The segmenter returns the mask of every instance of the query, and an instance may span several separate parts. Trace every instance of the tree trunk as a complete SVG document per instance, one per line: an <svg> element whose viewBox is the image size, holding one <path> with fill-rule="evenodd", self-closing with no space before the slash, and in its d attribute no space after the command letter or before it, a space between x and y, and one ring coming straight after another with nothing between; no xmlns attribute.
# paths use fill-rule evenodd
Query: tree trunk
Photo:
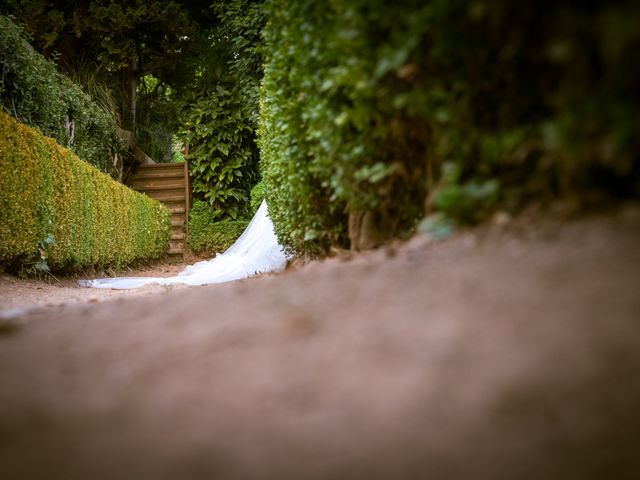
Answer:
<svg viewBox="0 0 640 480"><path fill-rule="evenodd" d="M368 210L366 211L355 211L349 213L348 229L351 250L358 251L370 249L381 246L392 238L394 229L392 222L386 216L374 210Z"/></svg>
<svg viewBox="0 0 640 480"><path fill-rule="evenodd" d="M137 62L135 59L123 73L123 84L125 96L123 103L123 123L126 129L135 133L136 129L136 111L137 105L136 101L137 81L138 70L137 67Z"/></svg>

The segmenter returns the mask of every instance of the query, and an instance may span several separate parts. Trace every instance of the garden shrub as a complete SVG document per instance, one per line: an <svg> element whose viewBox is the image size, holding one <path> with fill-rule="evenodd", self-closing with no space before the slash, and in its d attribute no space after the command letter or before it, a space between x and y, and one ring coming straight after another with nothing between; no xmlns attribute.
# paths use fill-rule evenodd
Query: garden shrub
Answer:
<svg viewBox="0 0 640 480"><path fill-rule="evenodd" d="M180 137L189 147L188 159L193 192L196 199L207 201L213 209L213 214L216 220L241 218L249 212L249 192L259 179L258 172L259 153L256 143L256 135L259 107L259 83L262 76L262 58L257 47L260 42L260 34L266 19L262 2L253 0L218 0L210 6L220 22L208 35L209 44L203 54L206 60L202 62L203 71L192 91L192 96L185 101L182 111L183 128Z"/></svg>
<svg viewBox="0 0 640 480"><path fill-rule="evenodd" d="M259 181L252 189L250 195L250 202L251 214L255 215L261 204L264 199L266 199L266 187L263 181Z"/></svg>
<svg viewBox="0 0 640 480"><path fill-rule="evenodd" d="M78 158L74 153L0 111L0 266L15 269L45 261L52 270L68 270L83 266L120 267L135 261L159 257L167 250L171 233L170 212L157 201L127 188Z"/></svg>
<svg viewBox="0 0 640 480"><path fill-rule="evenodd" d="M235 93L219 87L215 94L211 93L190 104L184 118L185 130L181 138L189 145L188 159L192 190L195 198L208 202L217 221L226 218L236 219L247 213L248 201L248 194L257 174L257 150L253 141L252 132L240 110Z"/></svg>
<svg viewBox="0 0 640 480"><path fill-rule="evenodd" d="M412 228L422 215L438 209L460 222L479 222L498 206L515 209L529 201L546 201L562 196L576 196L586 203L597 192L627 196L640 194L640 141L634 132L640 121L640 64L629 61L640 46L640 33L633 21L640 11L637 3L621 1L599 2L478 1L452 0L379 2L367 0L303 0L296 2L269 0L270 21L265 30L265 61L259 136L261 164L271 214L279 239L290 251L323 252L332 244L349 245L351 220L373 225L384 235L397 235Z"/></svg>
<svg viewBox="0 0 640 480"><path fill-rule="evenodd" d="M215 221L211 206L207 202L201 201L195 201L190 211L189 226L189 245L193 252L202 256L210 256L215 253L223 252L229 248L245 230L249 222L248 220L229 220Z"/></svg>
<svg viewBox="0 0 640 480"><path fill-rule="evenodd" d="M3 110L23 123L40 130L44 135L54 138L58 143L71 149L83 160L93 165L105 173L112 173L114 168L112 160L114 153L122 153L124 149L114 119L102 109L77 85L66 76L58 72L56 65L35 51L23 37L18 27L8 17L0 16L0 68L2 72L0 83L0 102ZM73 136L67 126L69 119L73 119L74 127Z"/></svg>

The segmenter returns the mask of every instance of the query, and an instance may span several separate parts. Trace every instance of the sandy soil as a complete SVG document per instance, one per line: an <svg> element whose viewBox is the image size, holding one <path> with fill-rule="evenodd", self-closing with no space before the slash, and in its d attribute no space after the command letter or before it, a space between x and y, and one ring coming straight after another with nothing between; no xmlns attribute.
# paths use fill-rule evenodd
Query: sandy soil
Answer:
<svg viewBox="0 0 640 480"><path fill-rule="evenodd" d="M618 211L567 221L523 217L504 226L495 225L461 233L436 244L418 236L406 244L366 254L318 262L277 275L219 285L173 289L155 287L145 292L104 292L3 278L0 287L3 308L37 308L7 312L0 321L0 472L7 479L531 479L638 479L640 434L640 207L628 204Z"/></svg>
<svg viewBox="0 0 640 480"><path fill-rule="evenodd" d="M79 287L78 279L94 278L93 276L79 275L68 277L49 277L45 275L40 279L29 279L21 278L0 272L0 319L23 315L29 311L38 309L43 307L47 308L88 303L96 303L117 298L125 298L137 296L144 296L164 292L172 287L153 285L141 289L131 290L93 289ZM134 269L128 269L118 273L122 276L139 276L162 277L174 275L184 268L185 264L167 263L160 262L155 264ZM96 275L101 277L108 276L106 272L97 272Z"/></svg>

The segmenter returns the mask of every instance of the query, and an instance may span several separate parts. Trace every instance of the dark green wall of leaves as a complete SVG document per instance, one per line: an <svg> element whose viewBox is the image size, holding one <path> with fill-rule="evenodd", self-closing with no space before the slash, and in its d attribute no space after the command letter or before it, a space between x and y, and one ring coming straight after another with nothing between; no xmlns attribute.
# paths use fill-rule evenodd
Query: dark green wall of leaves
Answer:
<svg viewBox="0 0 640 480"><path fill-rule="evenodd" d="M348 245L348 218L361 211L373 212L378 227L393 236L411 229L419 218L437 209L460 223L481 221L497 206L513 210L530 201L543 202L571 195L586 205L613 196L638 196L640 141L633 131L640 122L640 63L636 61L640 34L634 23L640 13L637 3L622 1L601 2L491 1L437 0L427 1L303 0L296 2L269 0L270 21L265 32L265 75L261 95L260 147L270 210L280 240L293 251L323 252L332 244Z"/></svg>
<svg viewBox="0 0 640 480"><path fill-rule="evenodd" d="M123 147L118 134L115 121L75 84L67 77L59 73L55 64L49 61L33 50L14 23L6 17L0 16L0 69L2 73L0 85L0 100L3 110L27 125L37 128L45 135L54 138L58 143L69 147L82 159L95 166L104 172L111 173L113 169L112 159L114 153L122 151ZM66 125L70 117L75 122L75 134L71 139Z"/></svg>

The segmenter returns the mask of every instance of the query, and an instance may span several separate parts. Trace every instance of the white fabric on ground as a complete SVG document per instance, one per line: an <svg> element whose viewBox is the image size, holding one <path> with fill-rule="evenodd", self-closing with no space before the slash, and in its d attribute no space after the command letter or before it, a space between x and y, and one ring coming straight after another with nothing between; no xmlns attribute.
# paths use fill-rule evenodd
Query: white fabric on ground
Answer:
<svg viewBox="0 0 640 480"><path fill-rule="evenodd" d="M226 282L249 277L258 273L270 272L283 270L286 266L287 258L275 235L272 222L268 215L267 205L264 200L244 232L228 250L210 260L199 262L186 268L176 276L170 277L128 277L81 280L80 285L96 288L127 289L137 288L150 284L157 284L168 285L175 284L200 285Z"/></svg>

